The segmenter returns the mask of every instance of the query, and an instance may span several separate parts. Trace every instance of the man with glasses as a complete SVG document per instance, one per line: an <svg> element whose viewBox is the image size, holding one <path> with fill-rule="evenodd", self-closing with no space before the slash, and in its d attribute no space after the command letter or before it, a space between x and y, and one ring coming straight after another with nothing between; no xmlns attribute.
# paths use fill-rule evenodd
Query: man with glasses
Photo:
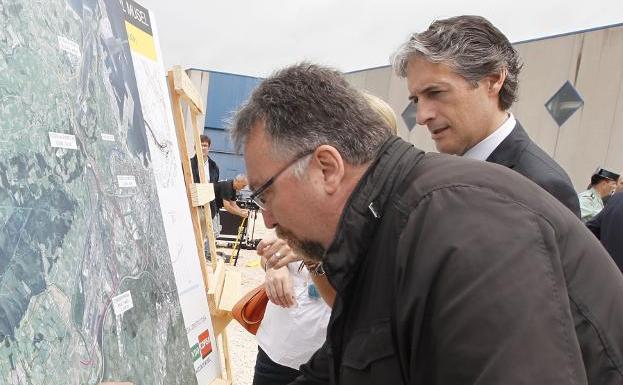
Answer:
<svg viewBox="0 0 623 385"><path fill-rule="evenodd" d="M623 383L623 278L597 240L567 208L535 184L503 166L440 154L426 154L391 134L389 127L337 71L305 63L283 69L262 82L237 114L231 132L236 147L243 149L249 182L268 228L273 228L308 260L319 262L337 293L324 345L303 367L295 384L605 384ZM275 254L268 267L286 263Z"/></svg>

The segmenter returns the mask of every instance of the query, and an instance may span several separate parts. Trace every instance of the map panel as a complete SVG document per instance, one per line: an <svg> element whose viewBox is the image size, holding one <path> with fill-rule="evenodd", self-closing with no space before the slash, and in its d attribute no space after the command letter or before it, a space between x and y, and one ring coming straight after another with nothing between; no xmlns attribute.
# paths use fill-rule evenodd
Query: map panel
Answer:
<svg viewBox="0 0 623 385"><path fill-rule="evenodd" d="M108 380L131 381L137 384L197 384L192 353L184 323L158 193L150 147L125 26L124 11L120 0L0 0L0 203L0 384L94 384Z"/></svg>

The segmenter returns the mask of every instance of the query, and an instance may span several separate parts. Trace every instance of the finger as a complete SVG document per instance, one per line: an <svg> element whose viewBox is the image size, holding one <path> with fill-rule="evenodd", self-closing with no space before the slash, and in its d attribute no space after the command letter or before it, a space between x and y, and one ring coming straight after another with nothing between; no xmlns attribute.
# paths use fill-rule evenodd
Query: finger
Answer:
<svg viewBox="0 0 623 385"><path fill-rule="evenodd" d="M268 238L270 239L262 239L258 244L256 248L257 253L261 256L261 255L265 255L265 251L276 241L276 239L272 239Z"/></svg>
<svg viewBox="0 0 623 385"><path fill-rule="evenodd" d="M280 283L280 288L279 292L280 296L280 302L282 303L282 307L286 308L291 306L290 303L291 303L291 299L290 298L291 294L288 290L287 283L290 280L286 278L287 279L282 279Z"/></svg>
<svg viewBox="0 0 623 385"><path fill-rule="evenodd" d="M303 259L294 253L289 253L285 256L279 255L278 257L274 255L271 256L267 255L267 260L266 264L267 268L272 268L276 269L281 268L286 266L292 262L297 262Z"/></svg>
<svg viewBox="0 0 623 385"><path fill-rule="evenodd" d="M286 307L291 307L295 305L296 303L294 292L293 288L292 279L288 279L283 283L284 295L284 302L286 305Z"/></svg>
<svg viewBox="0 0 623 385"><path fill-rule="evenodd" d="M268 299L272 302L276 304L276 302L275 291L273 287L274 283L272 279L268 276L265 282L265 286L267 294Z"/></svg>
<svg viewBox="0 0 623 385"><path fill-rule="evenodd" d="M264 252L267 257L269 257L276 253L278 253L282 247L287 246L287 244L284 240L277 238L268 246L270 247L265 248Z"/></svg>
<svg viewBox="0 0 623 385"><path fill-rule="evenodd" d="M273 264L280 260L292 252L286 241L282 240L278 240L267 249L265 256L268 260L272 260ZM280 264L280 265L274 269L282 268L286 264ZM272 266L270 264L266 264L267 268Z"/></svg>
<svg viewBox="0 0 623 385"><path fill-rule="evenodd" d="M286 304L284 300L285 298L283 288L283 282L284 280L282 276L281 279L277 279L275 282L275 286L276 304L277 304L282 307L285 307Z"/></svg>

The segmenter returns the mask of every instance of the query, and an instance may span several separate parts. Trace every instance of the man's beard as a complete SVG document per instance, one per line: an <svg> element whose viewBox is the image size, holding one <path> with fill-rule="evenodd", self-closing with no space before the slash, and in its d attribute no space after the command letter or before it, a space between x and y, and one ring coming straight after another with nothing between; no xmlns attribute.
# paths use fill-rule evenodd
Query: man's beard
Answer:
<svg viewBox="0 0 623 385"><path fill-rule="evenodd" d="M318 242L307 240L302 240L298 238L291 232L281 227L277 227L276 232L278 237L287 241L289 246L298 254L305 259L319 262L323 260L325 253L325 248Z"/></svg>

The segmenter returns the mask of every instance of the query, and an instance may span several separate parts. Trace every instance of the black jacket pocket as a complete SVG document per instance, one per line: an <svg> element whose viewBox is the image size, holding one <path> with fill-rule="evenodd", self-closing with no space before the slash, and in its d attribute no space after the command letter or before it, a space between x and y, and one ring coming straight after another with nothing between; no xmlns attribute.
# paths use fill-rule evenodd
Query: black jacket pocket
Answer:
<svg viewBox="0 0 623 385"><path fill-rule="evenodd" d="M351 336L346 344L343 355L340 379L340 384L401 384L400 372L397 359L394 350L389 321L385 321L363 329L358 330Z"/></svg>

